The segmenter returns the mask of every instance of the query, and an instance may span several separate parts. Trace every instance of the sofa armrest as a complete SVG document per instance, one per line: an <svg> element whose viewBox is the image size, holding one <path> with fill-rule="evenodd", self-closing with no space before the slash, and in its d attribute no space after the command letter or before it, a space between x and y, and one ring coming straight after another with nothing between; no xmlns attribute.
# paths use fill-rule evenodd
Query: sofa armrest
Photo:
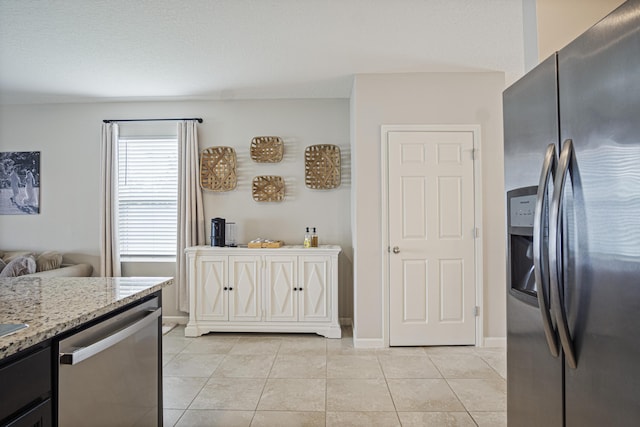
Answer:
<svg viewBox="0 0 640 427"><path fill-rule="evenodd" d="M93 271L93 267L90 264L83 263L79 264L64 266L64 265L59 268L35 273L29 275L27 276L34 277L90 277Z"/></svg>

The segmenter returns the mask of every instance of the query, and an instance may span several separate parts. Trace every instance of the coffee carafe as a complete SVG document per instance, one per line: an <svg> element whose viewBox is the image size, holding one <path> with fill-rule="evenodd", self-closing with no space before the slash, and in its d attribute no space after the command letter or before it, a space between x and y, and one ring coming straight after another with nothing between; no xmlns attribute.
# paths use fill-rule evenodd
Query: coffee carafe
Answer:
<svg viewBox="0 0 640 427"><path fill-rule="evenodd" d="M225 235L226 246L229 247L237 247L237 237L236 224L233 222L226 222Z"/></svg>
<svg viewBox="0 0 640 427"><path fill-rule="evenodd" d="M225 247L225 219L216 217L211 220L211 246L221 247Z"/></svg>

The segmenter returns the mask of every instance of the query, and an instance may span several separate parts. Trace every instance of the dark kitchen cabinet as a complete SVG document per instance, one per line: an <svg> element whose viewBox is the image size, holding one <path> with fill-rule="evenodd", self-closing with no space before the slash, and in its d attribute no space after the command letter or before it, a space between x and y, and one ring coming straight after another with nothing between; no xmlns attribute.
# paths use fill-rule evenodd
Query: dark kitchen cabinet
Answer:
<svg viewBox="0 0 640 427"><path fill-rule="evenodd" d="M46 427L52 425L52 408L51 399L47 399L26 412L21 412L21 414L11 420L7 425L7 427Z"/></svg>
<svg viewBox="0 0 640 427"><path fill-rule="evenodd" d="M47 427L52 425L52 406L51 402L52 390L52 360L50 342L24 351L0 362L0 411L0 427Z"/></svg>

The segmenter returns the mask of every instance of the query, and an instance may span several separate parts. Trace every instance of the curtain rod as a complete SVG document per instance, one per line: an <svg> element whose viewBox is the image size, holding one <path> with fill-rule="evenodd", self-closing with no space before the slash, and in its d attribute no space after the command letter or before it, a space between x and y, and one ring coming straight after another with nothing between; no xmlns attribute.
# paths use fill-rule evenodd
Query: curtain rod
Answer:
<svg viewBox="0 0 640 427"><path fill-rule="evenodd" d="M133 122L156 121L196 121L200 123L204 122L202 118L167 118L165 119L119 119L121 120L115 119L104 119L102 123L123 122Z"/></svg>

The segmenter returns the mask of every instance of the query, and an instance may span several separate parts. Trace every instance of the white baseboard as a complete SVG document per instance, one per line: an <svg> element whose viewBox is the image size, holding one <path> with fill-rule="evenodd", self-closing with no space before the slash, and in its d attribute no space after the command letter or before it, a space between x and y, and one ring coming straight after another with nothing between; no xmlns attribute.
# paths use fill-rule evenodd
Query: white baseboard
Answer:
<svg viewBox="0 0 640 427"><path fill-rule="evenodd" d="M370 349L379 348L383 348L385 347L383 338L375 339L361 339L354 337L353 340L354 348Z"/></svg>
<svg viewBox="0 0 640 427"><path fill-rule="evenodd" d="M188 316L162 316L163 323L174 323L182 325L186 325L188 322Z"/></svg>
<svg viewBox="0 0 640 427"><path fill-rule="evenodd" d="M506 348L506 337L485 337L484 340L483 346L486 347L493 347Z"/></svg>

